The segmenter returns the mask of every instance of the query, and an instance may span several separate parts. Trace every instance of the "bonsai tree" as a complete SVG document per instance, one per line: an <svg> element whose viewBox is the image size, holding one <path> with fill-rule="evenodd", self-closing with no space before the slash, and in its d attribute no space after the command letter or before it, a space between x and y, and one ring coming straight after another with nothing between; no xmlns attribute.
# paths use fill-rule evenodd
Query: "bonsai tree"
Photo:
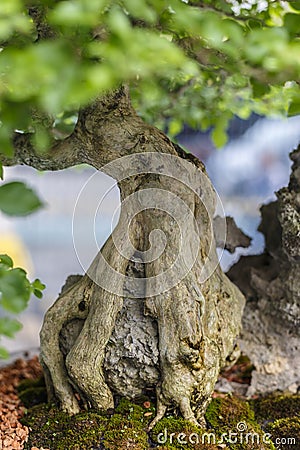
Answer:
<svg viewBox="0 0 300 450"><path fill-rule="evenodd" d="M44 368L49 398L59 400L62 408L73 414L78 412L81 404L88 408L105 409L112 407L114 392L130 397L140 395L146 387L157 386L158 410L152 426L162 417L169 405L178 405L185 419L202 425L204 413L221 367L234 360L244 301L244 297L221 271L216 254L215 234L219 242L225 242L225 220L213 233L212 220L216 207L216 196L201 162L184 152L171 138L177 134L185 123L192 127L213 128L212 137L217 147L226 143L226 128L233 114L246 119L253 111L260 114L294 115L299 111L299 56L298 26L300 2L271 2L262 5L258 2L218 1L144 0L112 1L106 0L34 1L6 0L0 5L1 35L1 148L3 165L27 164L39 170L58 170L84 163L110 175L118 182L121 198L121 210L118 225L83 277L69 277L58 299L46 314L41 334L41 361Z"/></svg>

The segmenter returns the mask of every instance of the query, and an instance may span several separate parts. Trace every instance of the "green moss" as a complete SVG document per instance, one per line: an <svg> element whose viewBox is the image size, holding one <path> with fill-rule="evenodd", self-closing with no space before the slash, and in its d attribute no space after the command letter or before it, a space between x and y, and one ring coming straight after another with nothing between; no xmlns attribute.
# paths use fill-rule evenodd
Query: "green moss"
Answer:
<svg viewBox="0 0 300 450"><path fill-rule="evenodd" d="M228 448L235 450L270 449L274 449L273 445L264 439L264 433L259 424L255 421L254 412L251 408L250 404L246 401L234 396L229 395L223 398L214 398L208 408L205 416L209 426L213 429L219 440L227 444Z"/></svg>
<svg viewBox="0 0 300 450"><path fill-rule="evenodd" d="M93 412L86 413L86 412L71 417L67 414L59 410L53 405L42 404L34 407L29 410L21 422L31 428L29 439L24 449L29 449L33 446L40 448L40 447L49 448L57 450L76 450L91 449L95 447L99 447L106 427L107 418Z"/></svg>
<svg viewBox="0 0 300 450"><path fill-rule="evenodd" d="M255 414L256 420L264 427L265 431L271 435L271 438L275 445L275 448L293 449L294 450L300 446L300 395L294 395L290 394L286 395L273 395L251 401Z"/></svg>
<svg viewBox="0 0 300 450"><path fill-rule="evenodd" d="M151 438L154 444L162 444L158 447L160 450L183 449L192 449L196 450L200 449L211 450L217 450L218 448L216 444L207 436L207 431L199 428L181 418L168 417L164 418L156 425L151 433Z"/></svg>
<svg viewBox="0 0 300 450"><path fill-rule="evenodd" d="M168 446L160 446L156 447L157 449L162 450L177 450L178 447L177 447L170 445Z"/></svg>
<svg viewBox="0 0 300 450"><path fill-rule="evenodd" d="M26 379L21 381L17 387L18 394L30 388L43 387L45 388L45 382L44 377L41 377L37 379Z"/></svg>
<svg viewBox="0 0 300 450"><path fill-rule="evenodd" d="M154 404L149 399L145 397L145 398L139 400L139 404L128 400L124 398L120 400L115 410L115 413L120 414L129 420L133 422L136 428L147 428L149 424L153 419L155 417L156 411Z"/></svg>
<svg viewBox="0 0 300 450"><path fill-rule="evenodd" d="M300 448L300 416L295 416L295 417L279 419L272 423L267 426L267 430L271 435L272 441L276 444L276 448L283 448L286 450L294 450Z"/></svg>
<svg viewBox="0 0 300 450"><path fill-rule="evenodd" d="M126 424L123 423L121 429L116 428L105 432L103 436L103 443L106 450L121 450L126 449L145 450L149 449L148 437L145 430L134 429L128 421Z"/></svg>
<svg viewBox="0 0 300 450"><path fill-rule="evenodd" d="M94 412L84 412L71 417L53 405L42 404L31 408L22 419L22 423L31 428L28 442L25 449L31 449L32 446L38 447L49 448L57 450L84 450L98 448L100 445L107 450L115 450L130 449L143 450L149 448L148 437L146 429L149 420L145 420L144 414L147 409L124 400L118 406L116 413L109 418L104 415Z"/></svg>
<svg viewBox="0 0 300 450"><path fill-rule="evenodd" d="M213 399L206 413L206 418L208 425L208 430L203 430L180 418L170 416L161 420L150 433L146 433L148 425L155 415L155 409L152 403L146 399L141 400L138 404L122 398L110 416L91 411L81 413L72 417L61 411L54 405L41 404L30 408L22 420L31 430L25 449L29 450L31 447L46 448L53 450L90 450L94 449L113 450L123 450L127 449L145 450L155 446L159 450L173 450L177 449L198 450L216 450L222 448L219 444L226 444L226 448L232 450L275 450L275 445L263 441L264 433L255 418L254 409L258 420L262 423L262 417L268 420L265 432L270 433L273 438L295 438L296 442L300 442L300 419L299 396L282 396L272 397L272 408L270 407L271 398L267 398L249 402L233 396ZM20 395L25 395L33 394L34 388L25 384ZM242 423L246 426L246 430L239 433L238 425ZM234 442L236 435L230 441L230 433L237 433L238 439ZM281 418L282 415L293 415L292 419ZM247 433L251 433L247 443L245 439ZM36 386L36 391L42 387ZM293 450L297 447L293 444ZM291 447L285 446L287 450ZM227 435L222 437L223 433Z"/></svg>
<svg viewBox="0 0 300 450"><path fill-rule="evenodd" d="M229 395L223 398L217 398L213 399L208 407L205 417L210 426L215 429L226 432L229 429L234 429L238 423L244 421L250 424L254 422L254 413L247 402L240 399L234 396Z"/></svg>
<svg viewBox="0 0 300 450"><path fill-rule="evenodd" d="M41 377L34 380L30 379L26 379L20 382L17 388L19 395L20 399L26 408L29 408L33 406L41 403L45 403L47 400L47 395L45 383L44 379L45 378Z"/></svg>
<svg viewBox="0 0 300 450"><path fill-rule="evenodd" d="M184 430L185 431L190 433L202 431L199 428L189 422L188 422L181 418L177 418L170 416L171 417L166 417L159 421L155 426L153 430L152 434L158 434L162 432L167 428L169 432L174 432L178 433Z"/></svg>
<svg viewBox="0 0 300 450"><path fill-rule="evenodd" d="M19 397L22 402L26 408L30 408L31 407L39 404L44 403L47 401L47 393L45 388L43 387L34 387L36 388L31 387L19 393Z"/></svg>
<svg viewBox="0 0 300 450"><path fill-rule="evenodd" d="M169 446L160 446L156 447L157 449L162 450L177 450L177 447L175 447L171 445Z"/></svg>
<svg viewBox="0 0 300 450"><path fill-rule="evenodd" d="M148 437L146 430L150 419L146 415L152 407L146 408L130 401L124 398L122 398L115 410L115 414L110 419L107 424L106 429L103 435L103 444L106 450L112 450L131 449L142 450L149 448Z"/></svg>
<svg viewBox="0 0 300 450"><path fill-rule="evenodd" d="M124 398L122 398L119 403L115 410L116 414L120 414L130 420L134 421L137 426L144 426L145 424L145 417L144 415L146 411L146 409L141 406L131 402L128 400Z"/></svg>
<svg viewBox="0 0 300 450"><path fill-rule="evenodd" d="M252 401L253 408L255 412L255 416L257 420L260 424L265 425L269 422L273 422L274 420L296 416L300 416L300 395L270 395L270 396L262 398Z"/></svg>

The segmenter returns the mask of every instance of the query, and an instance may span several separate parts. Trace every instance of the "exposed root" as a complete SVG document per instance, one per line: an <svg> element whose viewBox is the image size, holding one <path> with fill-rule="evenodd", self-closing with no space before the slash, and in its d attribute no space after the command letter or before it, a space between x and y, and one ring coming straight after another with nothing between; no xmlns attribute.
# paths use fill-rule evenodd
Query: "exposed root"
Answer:
<svg viewBox="0 0 300 450"><path fill-rule="evenodd" d="M91 282L87 277L83 277L82 279L72 286L64 293L62 293L56 302L48 311L45 316L43 326L40 333L41 349L41 362L45 370L45 377L48 394L51 400L55 397L60 401L62 408L71 414L76 414L79 410L79 406L75 396L73 390L68 381L68 374L66 369L63 355L60 348L59 336L64 324L71 320L76 318L85 319L87 315L90 297ZM86 306L86 310L82 311L79 307L81 300L85 300Z"/></svg>
<svg viewBox="0 0 300 450"><path fill-rule="evenodd" d="M104 379L102 367L105 353L105 348L114 326L115 322L116 316L122 305L122 299L119 297L104 291L96 285L94 286L93 301L88 316L77 340L66 359L66 365L68 374L72 380L89 401L92 407L98 410L105 410L114 406L112 394Z"/></svg>
<svg viewBox="0 0 300 450"><path fill-rule="evenodd" d="M64 410L71 414L79 413L79 405L74 392L79 393L85 405L90 406L98 410L105 410L114 406L112 393L105 381L102 368L106 345L114 328L116 317L123 304L123 297L108 292L101 288L86 275L62 294L46 314L40 335L41 341L41 361L46 370L46 378L49 396L57 398L60 402ZM75 319L84 320L84 324L65 359L60 344L60 337L63 327ZM112 237L110 237L105 244L101 253L106 260L109 267L113 267L116 272L125 274L128 263L128 260L120 256L114 245ZM99 255L94 261L90 269L96 277L100 274L105 275L105 269L99 268Z"/></svg>

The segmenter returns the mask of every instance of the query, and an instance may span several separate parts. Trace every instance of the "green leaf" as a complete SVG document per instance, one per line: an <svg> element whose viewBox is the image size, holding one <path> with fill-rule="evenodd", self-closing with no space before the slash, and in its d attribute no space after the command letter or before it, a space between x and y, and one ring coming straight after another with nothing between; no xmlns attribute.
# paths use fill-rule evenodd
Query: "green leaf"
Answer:
<svg viewBox="0 0 300 450"><path fill-rule="evenodd" d="M34 282L31 283L31 286L33 290L33 294L38 298L40 299L43 297L43 293L42 292L45 288L46 287L39 279L35 279Z"/></svg>
<svg viewBox="0 0 300 450"><path fill-rule="evenodd" d="M290 116L294 116L300 114L300 102L292 102L290 106L289 105L288 114Z"/></svg>
<svg viewBox="0 0 300 450"><path fill-rule="evenodd" d="M64 26L76 26L74 27L83 26L95 26L99 24L99 15L105 6L109 2L106 0L74 0L72 1L63 1L58 3L55 8L50 15L50 19L53 23Z"/></svg>
<svg viewBox="0 0 300 450"><path fill-rule="evenodd" d="M290 35L294 36L299 34L300 32L300 16L299 14L287 13L284 17L284 24L288 31Z"/></svg>
<svg viewBox="0 0 300 450"><path fill-rule="evenodd" d="M44 152L48 150L50 146L50 135L48 131L43 127L36 127L35 134L34 132L33 139L34 145L39 152Z"/></svg>
<svg viewBox="0 0 300 450"><path fill-rule="evenodd" d="M12 130L11 130L9 125L7 124L2 124L0 128L0 153L4 154L5 156L12 157L14 153L14 151L11 140Z"/></svg>
<svg viewBox="0 0 300 450"><path fill-rule="evenodd" d="M168 131L169 135L173 137L177 135L181 132L183 125L182 121L177 119L172 119L170 123L169 122Z"/></svg>
<svg viewBox="0 0 300 450"><path fill-rule="evenodd" d="M151 23L156 22L154 21L158 18L157 17L155 10L151 9L144 0L125 0L124 3L125 9L128 10L131 16L139 18Z"/></svg>
<svg viewBox="0 0 300 450"><path fill-rule="evenodd" d="M7 268L13 268L13 261L11 257L6 254L1 254L0 257L0 263L4 265L5 266L7 266Z"/></svg>
<svg viewBox="0 0 300 450"><path fill-rule="evenodd" d="M300 10L300 2L299 0L297 1L293 1L289 2L289 5L295 9L296 10Z"/></svg>
<svg viewBox="0 0 300 450"><path fill-rule="evenodd" d="M22 325L19 321L15 319L11 319L7 317L1 317L0 320L0 335L3 335L10 338L13 338L16 333L22 329Z"/></svg>
<svg viewBox="0 0 300 450"><path fill-rule="evenodd" d="M219 148L223 147L227 142L228 138L226 131L223 128L219 127L215 127L212 132L211 135L212 140L216 147Z"/></svg>
<svg viewBox="0 0 300 450"><path fill-rule="evenodd" d="M29 301L25 301L24 297L20 296L16 296L12 295L11 297L7 297L3 295L2 294L1 303L2 307L7 311L14 314L18 314L26 309L28 302ZM0 283L0 292L1 290L1 284L3 283Z"/></svg>
<svg viewBox="0 0 300 450"><path fill-rule="evenodd" d="M7 359L9 358L9 354L7 350L4 347L0 346L0 359Z"/></svg>
<svg viewBox="0 0 300 450"><path fill-rule="evenodd" d="M16 0L1 0L0 5L0 40L3 41L7 39L14 31L18 31L22 33L29 32L31 28L31 24L28 16L22 12L23 6L23 2Z"/></svg>
<svg viewBox="0 0 300 450"><path fill-rule="evenodd" d="M40 299L43 297L43 293L39 290L38 289L34 289L33 292L36 297Z"/></svg>
<svg viewBox="0 0 300 450"><path fill-rule="evenodd" d="M3 180L3 166L1 162L0 163L0 179Z"/></svg>
<svg viewBox="0 0 300 450"><path fill-rule="evenodd" d="M29 214L34 211L40 208L43 204L34 192L34 191L21 182L11 182L0 186L0 209L5 213L9 215L16 216L20 216Z"/></svg>
<svg viewBox="0 0 300 450"><path fill-rule="evenodd" d="M32 283L32 287L35 289L40 290L44 290L46 286L38 279L35 279Z"/></svg>
<svg viewBox="0 0 300 450"><path fill-rule="evenodd" d="M1 105L1 118L2 122L9 126L11 131L14 127L20 130L24 130L28 127L31 115L30 102L18 102L10 100L4 100ZM10 136L13 134L8 130L6 135Z"/></svg>
<svg viewBox="0 0 300 450"><path fill-rule="evenodd" d="M26 273L23 269L17 268L2 272L4 271L0 272L0 294L1 292L0 302L3 308L7 311L14 313L19 313L25 309L28 303L30 296L31 291L30 287L31 287L30 283L26 276Z"/></svg>
<svg viewBox="0 0 300 450"><path fill-rule="evenodd" d="M255 98L259 98L266 94L270 91L270 88L268 84L264 83L262 83L253 78L251 79L252 91L253 95Z"/></svg>
<svg viewBox="0 0 300 450"><path fill-rule="evenodd" d="M262 24L260 20L255 18L250 18L252 19L247 20L247 25L250 29L261 28L262 26Z"/></svg>
<svg viewBox="0 0 300 450"><path fill-rule="evenodd" d="M228 112L224 112L218 119L217 118L215 123L216 123L215 127L212 132L211 135L212 140L216 147L219 148L223 147L227 142L228 140L227 130L229 122L232 116L232 113Z"/></svg>

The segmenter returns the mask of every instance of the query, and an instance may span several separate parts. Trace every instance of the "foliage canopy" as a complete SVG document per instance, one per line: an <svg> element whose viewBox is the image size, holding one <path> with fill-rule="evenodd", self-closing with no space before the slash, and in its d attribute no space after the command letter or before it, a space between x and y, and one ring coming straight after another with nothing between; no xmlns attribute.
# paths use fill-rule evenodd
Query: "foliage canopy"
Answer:
<svg viewBox="0 0 300 450"><path fill-rule="evenodd" d="M264 115L270 114L293 115L300 112L300 95L299 91L300 57L299 24L300 2L270 1L149 0L2 0L0 7L0 38L3 44L0 59L1 86L0 90L2 119L0 149L7 154L11 151L10 136L14 129L34 132L33 139L38 149L47 149L50 139L62 137L72 129L78 108L103 92L123 83L129 83L135 107L145 120L161 127L168 127L169 134L176 135L185 123L193 127L207 128L214 125L213 138L220 147L226 139L225 130L233 113L244 119L254 112Z"/></svg>

